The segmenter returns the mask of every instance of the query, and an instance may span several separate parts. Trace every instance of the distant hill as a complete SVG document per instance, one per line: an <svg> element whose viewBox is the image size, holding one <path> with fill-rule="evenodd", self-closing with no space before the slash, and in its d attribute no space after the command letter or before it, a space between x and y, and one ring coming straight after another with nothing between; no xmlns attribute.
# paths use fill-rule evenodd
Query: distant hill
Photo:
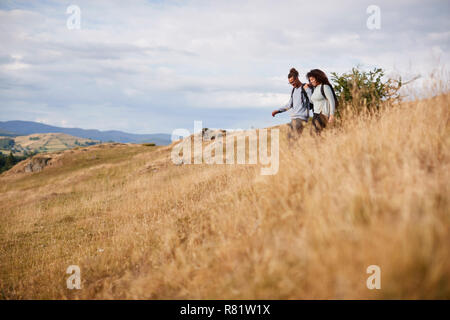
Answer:
<svg viewBox="0 0 450 320"><path fill-rule="evenodd" d="M2 136L13 137L17 135L13 133L2 129L0 129L0 136Z"/></svg>
<svg viewBox="0 0 450 320"><path fill-rule="evenodd" d="M4 154L9 154L11 150L14 155L22 155L34 153L51 152L59 151L74 148L79 146L84 147L101 143L99 141L77 137L62 133L46 133L42 134L35 134L24 136L10 137L4 136L0 136L0 151Z"/></svg>
<svg viewBox="0 0 450 320"><path fill-rule="evenodd" d="M38 133L63 133L78 137L106 142L111 141L125 143L135 143L152 142L158 145L167 145L171 143L171 136L168 134L159 133L153 134L134 134L116 130L104 131L93 129L70 128L66 128L48 125L36 122L15 120L16 121L0 121L0 130L4 131L8 134L0 134L4 136L11 135L28 135Z"/></svg>

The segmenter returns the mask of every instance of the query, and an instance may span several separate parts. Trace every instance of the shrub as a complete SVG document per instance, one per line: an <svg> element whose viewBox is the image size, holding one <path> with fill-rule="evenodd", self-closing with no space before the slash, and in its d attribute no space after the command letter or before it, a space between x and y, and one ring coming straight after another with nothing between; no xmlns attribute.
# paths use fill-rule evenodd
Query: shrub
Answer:
<svg viewBox="0 0 450 320"><path fill-rule="evenodd" d="M402 99L399 92L402 85L402 79L390 79L392 78L383 79L385 73L383 69L379 68L375 68L370 71L363 71L356 67L350 72L339 75L333 71L331 77L337 97L338 97L340 106L350 108L357 112L371 110L378 110L383 101L398 102Z"/></svg>
<svg viewBox="0 0 450 320"><path fill-rule="evenodd" d="M7 149L7 150L12 148L15 144L14 140L13 139L5 138L4 139L0 139L0 149Z"/></svg>
<svg viewBox="0 0 450 320"><path fill-rule="evenodd" d="M14 165L23 160L27 158L27 156L14 156L12 152L9 152L11 153L7 156L6 156L1 153L0 154L0 173L1 173L8 170L14 166Z"/></svg>

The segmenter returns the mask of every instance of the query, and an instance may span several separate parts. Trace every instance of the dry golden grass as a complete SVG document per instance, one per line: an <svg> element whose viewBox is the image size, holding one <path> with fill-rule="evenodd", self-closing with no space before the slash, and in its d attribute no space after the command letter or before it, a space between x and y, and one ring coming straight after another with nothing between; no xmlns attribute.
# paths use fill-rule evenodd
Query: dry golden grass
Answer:
<svg viewBox="0 0 450 320"><path fill-rule="evenodd" d="M257 165L173 165L170 161L170 147L155 147L124 145L107 148L95 146L84 152L65 153L60 165L34 174L3 175L0 179L0 297L4 299L142 298L161 299L176 298L243 299L364 298L450 298L449 166L450 162L449 94L424 101L413 102L382 110L379 114L348 118L339 127L327 129L319 139L305 134L290 151L281 133L280 170L276 176L261 176ZM66 267L77 264L81 267L82 290L66 289ZM381 290L367 290L366 267L378 264L381 268Z"/></svg>

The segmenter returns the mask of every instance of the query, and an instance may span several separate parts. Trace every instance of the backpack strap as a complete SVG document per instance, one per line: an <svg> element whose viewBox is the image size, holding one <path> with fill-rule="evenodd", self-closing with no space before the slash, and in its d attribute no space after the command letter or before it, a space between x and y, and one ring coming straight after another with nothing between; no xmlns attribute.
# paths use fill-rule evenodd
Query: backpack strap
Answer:
<svg viewBox="0 0 450 320"><path fill-rule="evenodd" d="M303 85L302 84L301 89L302 94L305 94L306 96L306 92Z"/></svg>
<svg viewBox="0 0 450 320"><path fill-rule="evenodd" d="M305 101L309 103L309 99L305 89L304 90L304 85L302 82L299 88L301 88L301 101L303 106L305 102ZM295 89L296 89L295 86L292 90L291 95L291 101L290 108L293 108L293 95Z"/></svg>
<svg viewBox="0 0 450 320"><path fill-rule="evenodd" d="M310 103L309 98L305 89L304 90L304 85L303 83L301 87L302 99L302 104L308 103L308 104Z"/></svg>
<svg viewBox="0 0 450 320"><path fill-rule="evenodd" d="M321 84L321 93L325 100L326 99L328 98L325 96L324 89L324 84Z"/></svg>
<svg viewBox="0 0 450 320"><path fill-rule="evenodd" d="M295 88L294 86L291 92L291 101L290 108L293 108L293 95Z"/></svg>
<svg viewBox="0 0 450 320"><path fill-rule="evenodd" d="M330 85L329 85L332 92L333 97L335 102L335 108L337 108L339 104L338 100L333 87ZM321 87L321 93L324 98L327 99L326 95L325 97L324 88L324 84L322 84Z"/></svg>

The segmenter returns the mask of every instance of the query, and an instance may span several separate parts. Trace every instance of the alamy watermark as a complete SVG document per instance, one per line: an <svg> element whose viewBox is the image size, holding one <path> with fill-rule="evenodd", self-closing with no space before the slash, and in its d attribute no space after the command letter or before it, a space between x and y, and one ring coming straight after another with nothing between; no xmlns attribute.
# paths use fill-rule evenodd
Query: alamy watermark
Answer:
<svg viewBox="0 0 450 320"><path fill-rule="evenodd" d="M79 6L75 5L69 5L66 10L66 14L70 14L71 15L67 18L66 25L69 30L77 29L81 29L81 10Z"/></svg>
<svg viewBox="0 0 450 320"><path fill-rule="evenodd" d="M372 274L367 278L366 285L369 290L377 289L381 289L381 268L377 265L371 265L367 267L366 272L368 274Z"/></svg>
<svg viewBox="0 0 450 320"><path fill-rule="evenodd" d="M367 18L366 25L369 30L377 30L381 29L381 10L379 6L375 5L371 5L367 7L366 12L366 13L371 15Z"/></svg>
<svg viewBox="0 0 450 320"><path fill-rule="evenodd" d="M270 129L270 138L269 140L268 129L230 130L205 130L202 126L202 121L194 121L194 134L192 139L189 130L185 129L177 129L172 132L172 141L179 140L180 136L184 138L172 148L171 156L172 162L178 165L183 164L256 164L259 162L263 166L260 171L261 175L273 175L277 173L279 168L279 129ZM208 145L204 146L202 142L205 141L213 141ZM270 140L270 152L267 148ZM204 140L205 133L209 136ZM192 141L193 139L193 155L192 152ZM246 142L248 138L248 149ZM224 146L226 150L224 155Z"/></svg>
<svg viewBox="0 0 450 320"><path fill-rule="evenodd" d="M67 288L71 290L76 289L81 289L81 274L80 267L76 265L71 265L67 268L66 273L68 274L72 274L66 279Z"/></svg>

